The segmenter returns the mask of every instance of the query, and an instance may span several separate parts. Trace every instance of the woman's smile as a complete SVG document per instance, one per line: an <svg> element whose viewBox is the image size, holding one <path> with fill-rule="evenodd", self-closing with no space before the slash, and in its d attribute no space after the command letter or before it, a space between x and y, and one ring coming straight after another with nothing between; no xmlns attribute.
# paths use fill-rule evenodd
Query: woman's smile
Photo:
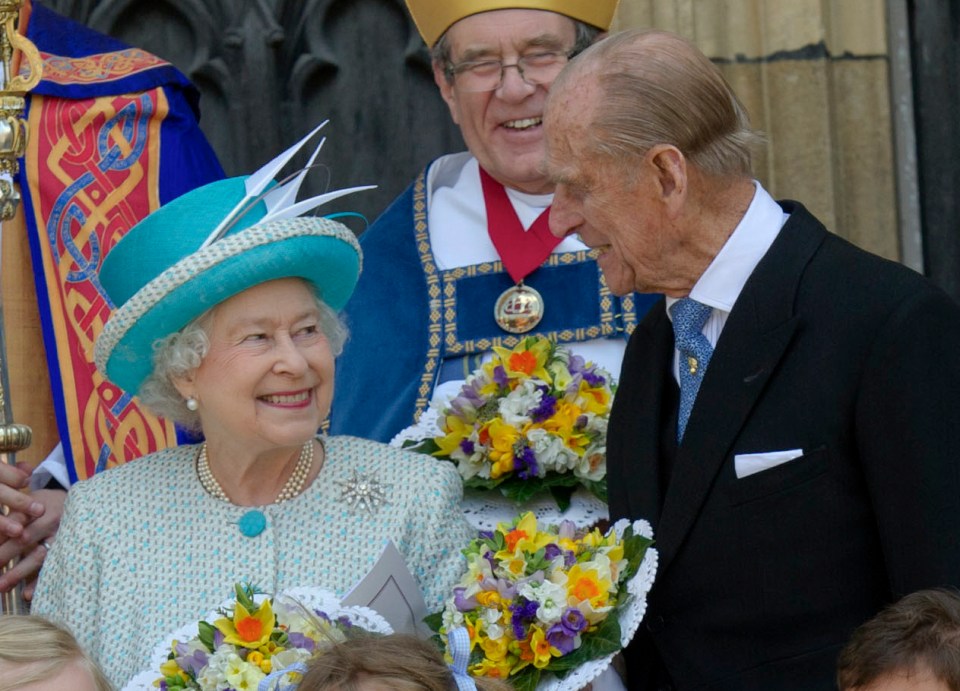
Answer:
<svg viewBox="0 0 960 691"><path fill-rule="evenodd" d="M307 389L297 392L286 392L262 395L257 398L262 402L276 407L289 408L307 408L313 400L313 389Z"/></svg>

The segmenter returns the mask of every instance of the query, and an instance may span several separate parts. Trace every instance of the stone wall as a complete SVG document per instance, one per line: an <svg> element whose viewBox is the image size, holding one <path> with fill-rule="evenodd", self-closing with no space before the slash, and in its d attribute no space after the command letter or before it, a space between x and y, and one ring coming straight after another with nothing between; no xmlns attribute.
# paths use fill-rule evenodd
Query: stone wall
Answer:
<svg viewBox="0 0 960 691"><path fill-rule="evenodd" d="M900 259L895 166L891 118L886 18L884 0L846 0L834 2L815 0L622 0L615 28L647 26L674 31L694 41L721 68L747 108L754 126L767 134L768 146L756 159L756 175L775 197L800 200L834 232L869 250L891 259Z"/></svg>

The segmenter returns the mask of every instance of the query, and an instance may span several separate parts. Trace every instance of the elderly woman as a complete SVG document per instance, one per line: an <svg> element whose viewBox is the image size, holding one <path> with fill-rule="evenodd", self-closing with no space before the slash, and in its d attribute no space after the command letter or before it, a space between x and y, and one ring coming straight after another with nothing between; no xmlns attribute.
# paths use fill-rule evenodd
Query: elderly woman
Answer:
<svg viewBox="0 0 960 691"><path fill-rule="evenodd" d="M215 182L172 201L137 225L109 252L100 272L102 284L118 307L97 341L96 359L99 370L122 390L140 392L143 401L165 417L202 432L205 443L168 449L101 474L71 489L62 525L44 566L33 609L68 626L118 686L149 663L150 654L166 633L195 620L230 596L235 583L249 583L268 593L295 586L319 586L343 594L374 565L388 538L396 544L423 592L428 608L436 609L462 568L460 549L472 535L459 508L461 485L455 468L431 459L360 439L315 436L329 410L334 379L334 360L345 338L336 313L349 297L359 274L360 250L350 230L329 219L284 217L266 201L241 201L251 195L243 178ZM377 415L376 392L371 390L369 415ZM387 358L370 366L390 366Z"/></svg>

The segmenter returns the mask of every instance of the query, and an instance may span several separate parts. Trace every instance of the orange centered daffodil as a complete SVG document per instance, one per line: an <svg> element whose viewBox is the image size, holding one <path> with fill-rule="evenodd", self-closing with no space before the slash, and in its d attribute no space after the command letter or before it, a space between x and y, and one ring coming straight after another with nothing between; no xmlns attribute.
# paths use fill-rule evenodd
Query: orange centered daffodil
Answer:
<svg viewBox="0 0 960 691"><path fill-rule="evenodd" d="M214 626L224 635L226 643L256 650L266 644L272 632L275 619L270 601L266 600L254 611L250 612L239 602L235 605L233 619L221 618L214 622Z"/></svg>

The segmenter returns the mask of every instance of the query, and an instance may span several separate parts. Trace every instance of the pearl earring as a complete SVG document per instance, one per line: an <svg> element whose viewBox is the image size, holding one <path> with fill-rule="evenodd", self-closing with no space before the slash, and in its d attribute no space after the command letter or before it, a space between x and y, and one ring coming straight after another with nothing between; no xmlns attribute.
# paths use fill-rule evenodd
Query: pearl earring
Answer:
<svg viewBox="0 0 960 691"><path fill-rule="evenodd" d="M198 410L199 406L198 402L195 398L191 396L186 399L185 404L188 410L194 412Z"/></svg>

